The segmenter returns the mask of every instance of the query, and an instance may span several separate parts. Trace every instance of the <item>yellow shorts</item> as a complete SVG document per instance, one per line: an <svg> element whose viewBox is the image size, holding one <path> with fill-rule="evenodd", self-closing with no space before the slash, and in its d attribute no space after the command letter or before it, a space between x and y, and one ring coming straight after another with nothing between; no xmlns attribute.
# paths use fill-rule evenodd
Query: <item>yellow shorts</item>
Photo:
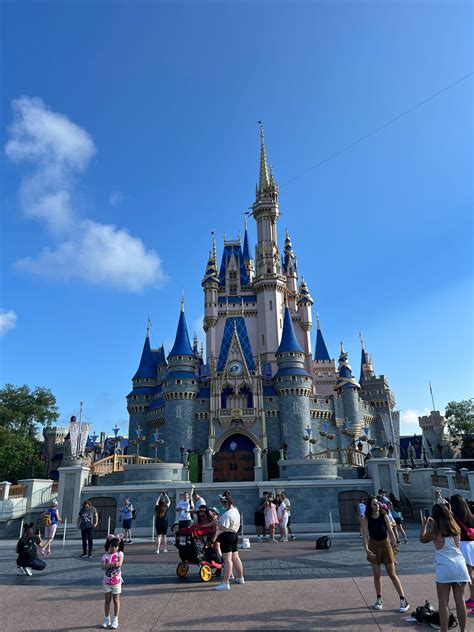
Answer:
<svg viewBox="0 0 474 632"><path fill-rule="evenodd" d="M381 541L370 538L369 539L368 547L371 552L375 554L376 558L376 564L382 564L386 565L395 563L395 558L393 550L388 538Z"/></svg>
<svg viewBox="0 0 474 632"><path fill-rule="evenodd" d="M112 595L116 594L120 594L122 591L122 585L120 582L119 584L111 585L103 584L103 592L106 593L111 593Z"/></svg>

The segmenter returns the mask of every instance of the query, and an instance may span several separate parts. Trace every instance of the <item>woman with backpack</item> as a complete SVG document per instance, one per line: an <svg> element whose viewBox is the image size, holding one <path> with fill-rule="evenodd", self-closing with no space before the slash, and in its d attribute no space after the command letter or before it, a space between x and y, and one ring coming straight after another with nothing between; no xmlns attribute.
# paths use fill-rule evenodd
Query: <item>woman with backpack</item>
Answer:
<svg viewBox="0 0 474 632"><path fill-rule="evenodd" d="M51 545L56 534L58 523L62 521L59 514L58 505L58 501L53 500L47 511L42 514L42 525L44 528L45 538L46 542L41 549L41 553L44 555L51 555Z"/></svg>
<svg viewBox="0 0 474 632"><path fill-rule="evenodd" d="M465 584L470 582L470 576L462 553L459 547L460 543L460 528L456 522L450 509L444 504L434 504L432 511L432 517L425 517L419 536L420 542L425 543L433 542L435 550L436 580L436 585L438 597L441 632L447 632L449 624L449 601L451 590L455 601L460 631L464 632L466 628L467 613L464 598Z"/></svg>
<svg viewBox="0 0 474 632"><path fill-rule="evenodd" d="M457 494L450 497L451 510L456 521L460 529L460 549L463 555L471 579L470 592L469 598L466 602L466 606L474 610L474 517L465 499L460 495Z"/></svg>
<svg viewBox="0 0 474 632"><path fill-rule="evenodd" d="M400 502L392 492L389 493L389 499L391 504L390 508L390 512L393 518L398 529L400 530L404 537L404 542L408 544L407 534L403 527L403 519Z"/></svg>
<svg viewBox="0 0 474 632"><path fill-rule="evenodd" d="M16 551L18 555L16 563L19 570L19 575L32 575L32 569L37 570L43 570L46 566L45 562L38 558L37 545L41 545L41 538L39 535L35 535L33 528L33 523L24 525L22 535L17 544Z"/></svg>

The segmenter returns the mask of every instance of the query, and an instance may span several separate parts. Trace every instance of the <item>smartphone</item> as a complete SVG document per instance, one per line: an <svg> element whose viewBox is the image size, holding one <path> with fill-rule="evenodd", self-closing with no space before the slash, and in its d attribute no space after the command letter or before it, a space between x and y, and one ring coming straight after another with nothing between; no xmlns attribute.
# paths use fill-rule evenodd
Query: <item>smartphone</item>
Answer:
<svg viewBox="0 0 474 632"><path fill-rule="evenodd" d="M430 513L429 509L425 508L423 511L423 514L425 518L426 518L430 517Z"/></svg>

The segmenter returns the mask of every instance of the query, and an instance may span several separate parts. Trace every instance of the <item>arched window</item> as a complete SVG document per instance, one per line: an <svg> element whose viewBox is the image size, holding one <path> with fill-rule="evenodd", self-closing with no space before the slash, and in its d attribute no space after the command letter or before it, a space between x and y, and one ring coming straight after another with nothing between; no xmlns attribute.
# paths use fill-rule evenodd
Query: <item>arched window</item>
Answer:
<svg viewBox="0 0 474 632"><path fill-rule="evenodd" d="M245 385L240 388L239 393L247 397L247 408L253 408L253 394L249 386Z"/></svg>
<svg viewBox="0 0 474 632"><path fill-rule="evenodd" d="M235 393L231 386L227 386L225 387L224 387L221 393L221 406L222 410L227 408L227 398Z"/></svg>

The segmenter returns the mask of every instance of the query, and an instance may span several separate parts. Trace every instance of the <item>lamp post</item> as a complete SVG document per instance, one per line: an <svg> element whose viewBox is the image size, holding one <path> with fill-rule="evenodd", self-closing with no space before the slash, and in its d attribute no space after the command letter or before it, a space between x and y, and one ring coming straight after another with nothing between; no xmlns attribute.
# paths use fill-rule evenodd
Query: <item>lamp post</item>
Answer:
<svg viewBox="0 0 474 632"><path fill-rule="evenodd" d="M161 439L161 434L157 431L155 431L152 435L154 442L150 443L150 447L154 449L155 453L154 457L156 462L157 458L157 453L158 447L159 447L165 443L163 439Z"/></svg>
<svg viewBox="0 0 474 632"><path fill-rule="evenodd" d="M308 442L308 453L306 457L305 458L313 459L314 457L313 451L313 447L316 443L316 439L312 439L312 432L313 432L311 427L308 423L308 425L305 429L306 434L303 436L303 440L307 442Z"/></svg>
<svg viewBox="0 0 474 632"><path fill-rule="evenodd" d="M130 440L130 444L135 445L137 446L136 455L138 458L139 456L139 448L140 442L146 441L145 440L145 436L141 434L143 429L139 426L137 426L136 430L135 428L136 439Z"/></svg>
<svg viewBox="0 0 474 632"><path fill-rule="evenodd" d="M323 425L323 430L319 431L320 436L322 437L326 437L326 452L329 457L329 441L334 439L336 434L329 432L329 425L327 421L325 421Z"/></svg>

